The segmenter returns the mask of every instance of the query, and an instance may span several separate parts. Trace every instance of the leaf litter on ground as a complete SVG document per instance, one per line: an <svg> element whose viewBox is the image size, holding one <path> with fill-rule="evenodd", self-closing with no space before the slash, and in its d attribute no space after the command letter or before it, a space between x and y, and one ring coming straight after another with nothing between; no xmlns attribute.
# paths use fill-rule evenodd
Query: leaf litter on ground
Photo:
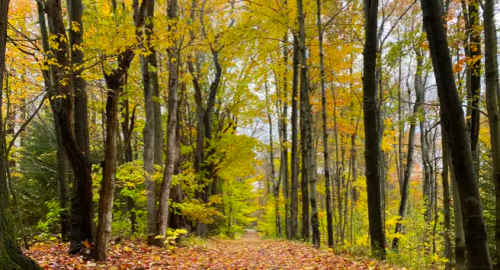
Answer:
<svg viewBox="0 0 500 270"><path fill-rule="evenodd" d="M153 269L158 270L164 269L189 270L193 269L216 270L245 269L296 270L342 269L355 270L361 269L378 270L390 270L394 269L381 262L362 258L344 257L325 250L317 250L306 244L298 242L282 240L260 240L255 239L227 240L212 239L201 245L184 246L173 248L165 248L149 246L142 242L134 241L127 241L111 246L107 262L97 262L90 260L84 260L83 256L67 255L68 245L63 243L38 243L25 253L39 262L43 268L49 270L53 269L70 270L78 269L143 270Z"/></svg>

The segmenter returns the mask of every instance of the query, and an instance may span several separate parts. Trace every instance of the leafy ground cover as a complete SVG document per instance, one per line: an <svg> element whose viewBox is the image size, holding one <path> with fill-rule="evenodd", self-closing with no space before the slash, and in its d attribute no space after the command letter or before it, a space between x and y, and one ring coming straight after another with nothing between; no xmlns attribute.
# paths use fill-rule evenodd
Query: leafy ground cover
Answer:
<svg viewBox="0 0 500 270"><path fill-rule="evenodd" d="M393 269L379 262L365 259L353 258L340 256L328 251L315 249L306 244L283 240L262 240L249 233L239 240L210 240L203 244L172 248L150 247L141 242L125 242L111 246L107 263L97 263L93 261L84 261L82 256L70 256L66 254L67 245L58 243L40 243L31 248L27 253L41 264L44 269L131 269L135 270L158 269L225 269L294 269Z"/></svg>

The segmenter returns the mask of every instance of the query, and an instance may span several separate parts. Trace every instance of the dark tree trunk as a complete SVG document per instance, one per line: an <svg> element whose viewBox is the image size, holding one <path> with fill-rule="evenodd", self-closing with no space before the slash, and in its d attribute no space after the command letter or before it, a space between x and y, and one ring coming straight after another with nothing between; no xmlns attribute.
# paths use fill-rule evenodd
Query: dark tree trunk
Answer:
<svg viewBox="0 0 500 270"><path fill-rule="evenodd" d="M303 127L303 131L302 135L303 139L303 151L302 155L304 164L303 171L307 176L308 183L304 180L303 182L307 190L307 183L309 186L309 194L308 198L310 202L311 211L310 220L311 218L312 236L312 240L314 247L319 248L321 244L320 239L319 223L317 201L317 196L316 185L317 177L315 165L315 150L313 140L313 121L309 93L308 71L306 39L305 22L303 6L303 0L297 0L297 7L299 31L299 48L301 63L300 83L301 95L301 106L303 113L302 123ZM304 224L305 223L310 221L303 220Z"/></svg>
<svg viewBox="0 0 500 270"><path fill-rule="evenodd" d="M298 175L299 171L298 162L298 104L298 78L299 66L298 40L295 34L293 36L293 64L292 94L291 125L291 138L292 142L291 149L291 185L290 208L291 230L291 239L297 239L298 233Z"/></svg>
<svg viewBox="0 0 500 270"><path fill-rule="evenodd" d="M64 153L64 148L61 136L61 130L55 113L52 109L54 120L54 125L57 147L56 151L57 159L58 185L59 189L59 199L61 210L61 237L63 241L68 241L71 237L71 221L69 213L70 203L70 194L68 174L68 161ZM40 31L42 35L42 44L44 52L48 52L49 50L47 28L43 6L41 3L37 2ZM44 82L46 89L50 89L52 83L50 80L50 75L46 72L44 75Z"/></svg>
<svg viewBox="0 0 500 270"><path fill-rule="evenodd" d="M496 247L497 269L500 265L500 122L500 111L498 102L498 95L497 91L499 86L499 79L497 57L496 51L497 45L494 14L494 0L486 0L485 2L484 15L485 57L486 96L486 105L488 113L488 118L490 130L490 137L493 172L493 181L495 185L496 203L496 215L495 238Z"/></svg>
<svg viewBox="0 0 500 270"><path fill-rule="evenodd" d="M71 70L72 74L71 78L73 87L74 97L74 126L75 138L80 149L89 157L90 153L87 105L86 82L81 76L83 71L84 57L82 49L80 49L83 43L83 24L82 20L83 8L82 0L67 0L68 5L69 25L73 26L69 28L69 36L71 52Z"/></svg>
<svg viewBox="0 0 500 270"><path fill-rule="evenodd" d="M381 144L378 132L378 126L380 122L380 116L378 110L378 93L376 80L377 52L377 38L378 0L365 0L365 39L363 55L363 102L364 118L365 140L365 150L366 176L368 199L369 231L370 231L372 255L379 259L385 259L386 255L385 247L386 243L383 222L382 224L381 195L381 178L378 164L381 156Z"/></svg>
<svg viewBox="0 0 500 270"><path fill-rule="evenodd" d="M62 141L66 155L71 164L75 178L73 185L73 194L71 204L71 242L69 253L74 254L78 253L83 247L83 242L92 242L92 222L93 214L92 191L91 165L86 154L80 149L73 130L73 112L74 108L73 89L69 83L63 83L67 78L65 77L66 69L71 65L67 55L69 50L67 42L61 41L58 49L52 49L52 55L59 65L57 66L53 65L51 69L52 75L52 86L48 93L51 100L51 106L60 128ZM45 5L45 10L47 14L50 34L61 37L65 40L66 34L62 16L61 4L60 0L48 0ZM48 44L48 40L43 42ZM62 96L66 98L59 98Z"/></svg>
<svg viewBox="0 0 500 270"><path fill-rule="evenodd" d="M421 0L424 24L428 39L440 103L443 126L447 134L454 134L448 138L451 156L461 202L466 202L463 206L466 238L466 249L470 269L492 269L483 214L476 173L468 140L464 114L461 105L454 78L450 53L446 36L440 3L432 0Z"/></svg>
<svg viewBox="0 0 500 270"><path fill-rule="evenodd" d="M329 247L333 247L333 222L331 196L331 186L330 188L331 179L330 166L328 137L327 122L326 102L325 77L324 61L323 40L323 32L321 18L321 0L317 0L317 23L319 44L320 64L321 86L322 118L323 138L324 170L325 178L326 200L327 234L327 242Z"/></svg>

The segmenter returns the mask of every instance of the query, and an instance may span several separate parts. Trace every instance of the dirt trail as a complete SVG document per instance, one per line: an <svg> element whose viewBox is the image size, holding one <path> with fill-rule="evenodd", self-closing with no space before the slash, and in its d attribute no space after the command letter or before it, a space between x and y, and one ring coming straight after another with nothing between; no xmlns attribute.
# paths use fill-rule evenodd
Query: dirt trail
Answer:
<svg viewBox="0 0 500 270"><path fill-rule="evenodd" d="M243 235L241 239L243 241L252 241L259 240L261 239L256 230L254 229L245 229L245 233Z"/></svg>

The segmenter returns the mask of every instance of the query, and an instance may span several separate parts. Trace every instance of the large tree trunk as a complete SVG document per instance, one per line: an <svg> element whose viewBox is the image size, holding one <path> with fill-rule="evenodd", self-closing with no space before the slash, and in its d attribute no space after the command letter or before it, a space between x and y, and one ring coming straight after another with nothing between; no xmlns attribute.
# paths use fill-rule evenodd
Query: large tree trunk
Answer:
<svg viewBox="0 0 500 270"><path fill-rule="evenodd" d="M298 161L298 101L298 76L299 64L298 41L297 36L293 34L293 64L292 94L291 125L291 138L292 142L291 149L291 185L290 208L291 230L290 235L292 239L296 239L298 235Z"/></svg>
<svg viewBox="0 0 500 270"><path fill-rule="evenodd" d="M380 259L385 259L386 255L385 247L386 243L383 223L382 222L381 199L381 178L378 164L381 156L381 144L378 132L378 125L380 121L380 116L378 111L378 107L376 75L377 39L378 0L365 0L365 39L363 55L363 102L364 118L365 140L365 150L366 176L368 199L369 227L371 242L372 255Z"/></svg>
<svg viewBox="0 0 500 270"><path fill-rule="evenodd" d="M424 87L422 79L423 60L419 48L415 48L417 58L417 62L414 81L414 86L416 94L416 99L410 121L410 126L408 142L408 147L406 167L404 170L404 174L401 193L401 199L398 213L399 217L395 227L395 235L402 234L402 229L403 225L401 222L405 217L408 204L409 188L413 163L413 159L415 136L418 116L422 103ZM397 251L399 245L399 238L398 236L393 239L392 248ZM421 128L421 138L425 137Z"/></svg>
<svg viewBox="0 0 500 270"><path fill-rule="evenodd" d="M315 169L315 150L313 142L313 131L312 129L313 121L309 96L309 89L307 56L305 22L303 4L303 0L297 0L297 7L299 31L299 48L301 63L301 71L300 75L301 81L300 87L301 91L301 107L303 107L303 119L302 119L304 143L303 148L304 150L302 154L305 166L304 165L303 171L307 174L307 178L309 185L309 196L311 211L312 240L314 247L319 248L321 244L320 239L319 223L317 201L317 194L316 187L317 175Z"/></svg>
<svg viewBox="0 0 500 270"><path fill-rule="evenodd" d="M57 120L57 116L53 110L54 126L56 137L56 142L57 146L56 150L58 179L59 195L59 199L61 210L61 237L63 241L68 241L71 236L71 221L69 213L70 201L70 194L68 174L68 161L64 153L64 148L61 135L61 129ZM39 2L37 2L38 15L40 30L42 37L42 45L44 52L48 52L49 50L47 27L43 5ZM44 84L46 89L50 89L52 84L50 75L47 71L44 75Z"/></svg>
<svg viewBox="0 0 500 270"><path fill-rule="evenodd" d="M322 119L323 137L324 170L325 178L326 200L327 234L327 242L329 247L333 247L333 219L332 215L331 194L331 190L330 186L331 180L330 164L328 142L327 118L326 105L325 74L324 63L323 36L323 32L321 18L321 0L317 0L317 22L319 45L320 66L321 84Z"/></svg>
<svg viewBox="0 0 500 270"><path fill-rule="evenodd" d="M51 69L53 84L49 92L52 110L55 114L61 133L62 143L64 147L66 155L71 164L75 178L73 186L73 195L71 203L71 243L69 252L76 255L83 247L83 242L92 242L92 222L93 214L92 191L91 165L86 154L80 149L73 131L73 112L74 106L73 93L73 89L69 83L62 83L67 79L65 75L66 71L70 64L67 54L69 50L67 42L65 28L62 17L61 3L60 0L47 0L45 6L45 10L48 16L49 28L50 34L61 37L58 49L52 49L52 55L59 65L53 65ZM48 44L48 39L43 42Z"/></svg>
<svg viewBox="0 0 500 270"><path fill-rule="evenodd" d="M491 151L493 167L493 180L495 185L496 203L496 216L495 237L496 249L497 267L500 266L500 122L500 113L499 104L497 103L498 97L499 78L498 69L497 57L496 53L497 43L495 32L494 7L494 0L485 0L484 19L485 53L485 66L486 88L486 103L488 114L488 119L490 130Z"/></svg>
<svg viewBox="0 0 500 270"><path fill-rule="evenodd" d="M146 195L147 227L147 242L150 246L155 243L156 229L156 220L157 216L156 211L156 193L155 184L153 180L155 159L155 153L158 152L162 153L163 149L161 148L155 148L155 131L156 133L155 124L156 120L155 118L154 83L153 85L154 80L150 71L150 64L151 56L141 56L141 70L143 82L145 103L145 125L143 131L144 144L143 157L145 176ZM139 38L144 40L146 50L150 51L155 49L150 47L150 38L153 33L154 0L150 0L147 9L147 16L149 19L149 24L146 25L147 32Z"/></svg>
<svg viewBox="0 0 500 270"><path fill-rule="evenodd" d="M74 97L74 129L75 139L79 148L88 159L90 156L89 131L88 121L87 104L86 82L81 75L83 70L84 58L83 52L81 48L83 41L83 24L82 20L83 8L82 0L68 0L68 9L69 25L74 25L77 27L69 27L69 36L71 55L71 75ZM92 185L86 184L84 185L87 190L82 190L86 194L92 194ZM78 196L78 194L73 193L73 197ZM91 200L92 196L84 198ZM76 177L75 182L80 180ZM71 211L71 213L75 213L78 211ZM67 163L60 166L67 166ZM60 160L58 156L58 162ZM65 168L60 169L65 170Z"/></svg>
<svg viewBox="0 0 500 270"><path fill-rule="evenodd" d="M447 134L454 134L448 138L451 156L461 202L465 202L464 217L465 225L467 257L470 269L492 269L487 242L487 238L477 178L473 162L471 150L469 146L464 114L461 105L454 78L451 59L445 31L440 2L431 0L421 0L424 24L428 39L440 103L443 126Z"/></svg>
<svg viewBox="0 0 500 270"><path fill-rule="evenodd" d="M169 64L168 62L169 76L168 114L167 133L167 153L163 178L160 191L158 221L158 236L167 237L168 212L171 184L178 158L178 146L176 145L178 141L176 137L177 133L178 117L178 90L179 54L176 40L174 40L172 45L168 50ZM178 4L177 0L170 0L168 4L168 18L174 23L176 23L178 19ZM176 31L176 25L170 24L169 31Z"/></svg>
<svg viewBox="0 0 500 270"><path fill-rule="evenodd" d="M83 43L83 24L82 20L83 8L82 0L67 0L68 5L69 25L73 26L69 28L69 36L71 52L71 68L72 76L71 76L74 94L74 126L75 138L80 149L88 156L90 155L89 134L87 108L87 103L86 82L81 76L83 71L84 57L82 49L80 49Z"/></svg>
<svg viewBox="0 0 500 270"><path fill-rule="evenodd" d="M7 185L6 171L7 161L4 159L5 155L5 133L0 125L0 211L0 270L13 270L20 269L24 270L37 269L41 269L34 261L22 254L16 239L14 219L10 209L9 197ZM2 93L4 77L5 65L6 37L9 0L0 0L0 85L0 97L2 97ZM0 122L3 121L1 113L0 114Z"/></svg>

